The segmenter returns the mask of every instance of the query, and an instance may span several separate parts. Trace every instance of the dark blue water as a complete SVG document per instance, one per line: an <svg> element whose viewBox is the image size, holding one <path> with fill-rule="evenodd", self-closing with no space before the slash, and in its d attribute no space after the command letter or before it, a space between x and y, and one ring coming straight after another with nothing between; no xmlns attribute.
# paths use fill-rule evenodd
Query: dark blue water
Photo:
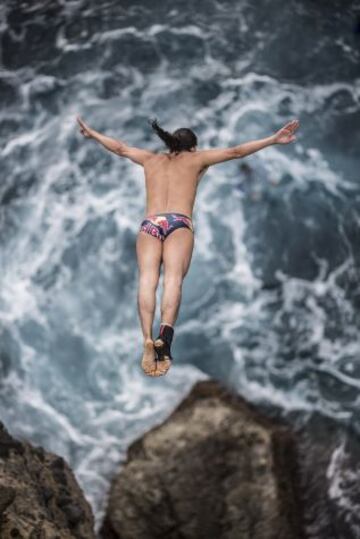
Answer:
<svg viewBox="0 0 360 539"><path fill-rule="evenodd" d="M359 436L360 343L359 334L360 161L360 3L352 2L209 1L183 2L73 2L6 2L0 6L1 28L0 117L1 159L0 205L1 279L0 304L0 390L1 418L12 432L63 455L73 468L100 522L110 478L124 457L127 445L142 432L163 420L197 380L213 375L255 403L279 410L283 416L309 417L314 412ZM167 130L189 125L198 135L200 148L232 145L269 135L295 117L301 124L296 143L268 148L244 159L212 167L202 180L193 214L197 234L191 269L186 278L173 349L176 360L170 375L158 380L148 379L140 370L141 336L136 309L137 278L135 240L146 199L141 167L110 154L78 133L75 118L78 113L93 127L130 144L162 151L161 143L152 135L146 119L156 116ZM343 436L326 463L328 498L342 522L334 537L360 537L359 500L353 489L360 478L359 460L349 462L351 449ZM308 524L308 537L328 537L320 522Z"/></svg>

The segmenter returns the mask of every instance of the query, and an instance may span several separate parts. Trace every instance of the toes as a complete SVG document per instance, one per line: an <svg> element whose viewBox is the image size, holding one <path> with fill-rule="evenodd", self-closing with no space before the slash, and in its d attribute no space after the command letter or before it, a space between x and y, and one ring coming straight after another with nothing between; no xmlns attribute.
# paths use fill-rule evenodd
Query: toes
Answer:
<svg viewBox="0 0 360 539"><path fill-rule="evenodd" d="M152 376L157 377L162 376L163 374L162 372L158 370L158 369L157 367Z"/></svg>
<svg viewBox="0 0 360 539"><path fill-rule="evenodd" d="M153 376L153 374L155 371L155 367L153 366L142 366L142 368L145 374L149 376Z"/></svg>
<svg viewBox="0 0 360 539"><path fill-rule="evenodd" d="M157 367L157 372L161 373L158 375L165 375L169 369L171 365L171 360L167 359L165 359L160 362L158 362Z"/></svg>

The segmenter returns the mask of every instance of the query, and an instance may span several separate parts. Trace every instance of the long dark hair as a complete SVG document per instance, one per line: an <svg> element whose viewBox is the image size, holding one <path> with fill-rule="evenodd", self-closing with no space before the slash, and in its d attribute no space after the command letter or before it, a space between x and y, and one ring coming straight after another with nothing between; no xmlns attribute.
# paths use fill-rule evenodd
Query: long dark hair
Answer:
<svg viewBox="0 0 360 539"><path fill-rule="evenodd" d="M149 122L152 128L160 138L164 142L168 149L172 152L190 151L190 149L197 145L197 138L195 134L191 129L187 128L180 128L175 131L171 133L161 128L158 123L157 119L149 119Z"/></svg>

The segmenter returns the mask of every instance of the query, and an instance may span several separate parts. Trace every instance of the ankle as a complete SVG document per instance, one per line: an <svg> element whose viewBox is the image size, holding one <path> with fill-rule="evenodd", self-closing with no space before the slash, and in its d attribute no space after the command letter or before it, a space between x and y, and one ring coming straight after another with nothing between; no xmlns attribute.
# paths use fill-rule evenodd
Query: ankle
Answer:
<svg viewBox="0 0 360 539"><path fill-rule="evenodd" d="M174 333L174 327L166 322L161 322L160 327L160 329L158 338L159 338L166 342L170 346L172 342Z"/></svg>

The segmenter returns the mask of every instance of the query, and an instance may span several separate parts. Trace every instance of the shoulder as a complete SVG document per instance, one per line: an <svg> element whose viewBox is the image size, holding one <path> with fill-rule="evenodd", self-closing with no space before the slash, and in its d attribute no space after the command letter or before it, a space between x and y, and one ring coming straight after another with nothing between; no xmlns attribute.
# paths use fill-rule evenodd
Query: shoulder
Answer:
<svg viewBox="0 0 360 539"><path fill-rule="evenodd" d="M128 158L132 161L143 166L156 155L155 153L149 150L135 147L128 146L123 150L121 155Z"/></svg>
<svg viewBox="0 0 360 539"><path fill-rule="evenodd" d="M210 166L237 158L238 156L236 153L235 148L229 147L224 148L219 148L203 150L199 150L196 152L198 161L201 168L207 168Z"/></svg>

